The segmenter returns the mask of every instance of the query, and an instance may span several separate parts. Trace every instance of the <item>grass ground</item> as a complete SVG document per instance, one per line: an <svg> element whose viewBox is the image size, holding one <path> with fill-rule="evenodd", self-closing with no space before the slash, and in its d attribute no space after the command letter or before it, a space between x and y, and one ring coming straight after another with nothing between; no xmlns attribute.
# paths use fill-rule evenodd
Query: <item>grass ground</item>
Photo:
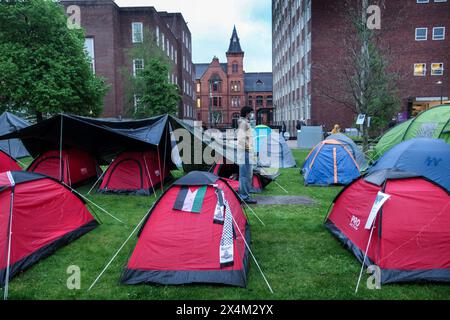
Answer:
<svg viewBox="0 0 450 320"><path fill-rule="evenodd" d="M166 286L145 285L131 286L120 285L119 280L121 273L136 242L134 235L97 284L91 291L87 291L89 286L151 206L156 197L95 195L90 198L126 222L126 226L118 223L96 210L103 223L100 227L67 246L12 280L10 290L10 299L416 299L450 299L450 289L449 285L431 284L415 284L387 285L378 290L370 290L365 288L366 277L358 294L353 294L359 272L360 266L356 259L335 240L323 226L324 217L331 202L340 189L336 187L326 188L305 188L298 168L283 170L277 182L287 190L290 195L308 196L316 201L316 205L304 206L298 205L254 206L255 210L266 225L261 225L251 213L247 211L252 233L251 247L274 290L273 295L269 292L253 261L250 268L248 288L240 288L204 285ZM68 290L66 284L68 276L67 269L70 265L78 265L81 270L81 290ZM287 195L280 187L272 182L265 191L264 195ZM300 165L307 153L294 149L294 155ZM88 191L88 187L78 190L84 194Z"/></svg>

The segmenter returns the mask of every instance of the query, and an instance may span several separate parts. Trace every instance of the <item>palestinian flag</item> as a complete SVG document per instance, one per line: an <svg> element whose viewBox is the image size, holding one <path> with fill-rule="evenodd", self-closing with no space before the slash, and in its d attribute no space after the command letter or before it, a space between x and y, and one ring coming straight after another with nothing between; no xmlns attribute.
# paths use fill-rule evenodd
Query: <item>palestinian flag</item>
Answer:
<svg viewBox="0 0 450 320"><path fill-rule="evenodd" d="M196 213L200 213L205 195L206 194L207 186L200 187L193 192L188 186L182 186L177 196L173 209L188 212Z"/></svg>

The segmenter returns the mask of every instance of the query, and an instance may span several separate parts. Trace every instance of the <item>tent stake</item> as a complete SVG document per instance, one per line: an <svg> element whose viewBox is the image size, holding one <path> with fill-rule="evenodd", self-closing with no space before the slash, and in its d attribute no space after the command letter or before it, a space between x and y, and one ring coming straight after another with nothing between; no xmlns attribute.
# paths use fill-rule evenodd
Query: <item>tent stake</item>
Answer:
<svg viewBox="0 0 450 320"><path fill-rule="evenodd" d="M123 243L110 260L91 285L88 289L89 292L95 285L101 277L106 271L111 264L123 248L137 230L139 227L143 222L147 216L148 215L148 211L136 226L134 230L132 231L128 237Z"/></svg>
<svg viewBox="0 0 450 320"><path fill-rule="evenodd" d="M125 224L124 222L107 211L103 208L98 205L94 202L83 195L74 189L67 185L68 184L62 183L72 191L74 192L85 200L87 201L105 213L114 219L123 224Z"/></svg>

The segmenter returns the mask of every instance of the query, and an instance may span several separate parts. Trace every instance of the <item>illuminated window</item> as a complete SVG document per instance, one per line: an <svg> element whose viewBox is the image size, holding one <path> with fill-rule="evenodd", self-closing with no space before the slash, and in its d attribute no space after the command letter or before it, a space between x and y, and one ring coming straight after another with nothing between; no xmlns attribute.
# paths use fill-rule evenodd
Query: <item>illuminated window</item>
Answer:
<svg viewBox="0 0 450 320"><path fill-rule="evenodd" d="M425 76L426 74L426 64L424 63L420 63L418 64L414 64L414 76Z"/></svg>
<svg viewBox="0 0 450 320"><path fill-rule="evenodd" d="M198 83L196 85L196 92L199 93L200 93L201 89L201 85L202 84Z"/></svg>
<svg viewBox="0 0 450 320"><path fill-rule="evenodd" d="M439 76L443 75L444 69L444 64L442 63L432 63L431 66L431 75L435 76Z"/></svg>
<svg viewBox="0 0 450 320"><path fill-rule="evenodd" d="M196 101L197 108L201 108L201 99L199 98L197 98Z"/></svg>

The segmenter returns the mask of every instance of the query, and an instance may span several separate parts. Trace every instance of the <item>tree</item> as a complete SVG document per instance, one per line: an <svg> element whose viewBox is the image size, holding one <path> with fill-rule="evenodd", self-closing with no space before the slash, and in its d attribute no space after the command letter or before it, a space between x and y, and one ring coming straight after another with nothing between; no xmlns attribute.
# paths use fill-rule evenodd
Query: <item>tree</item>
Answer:
<svg viewBox="0 0 450 320"><path fill-rule="evenodd" d="M67 19L62 7L58 3L48 0L31 0L27 1L0 1L0 110L20 111L36 115L38 121L42 120L43 115L49 115L61 112L95 116L101 114L104 98L107 88L103 80L96 77L91 70L89 58L84 49L84 32L80 29L68 29L67 24Z"/></svg>
<svg viewBox="0 0 450 320"><path fill-rule="evenodd" d="M369 149L369 129L374 132L387 126L389 122L399 111L401 103L398 95L397 84L399 77L398 73L392 70L389 61L387 52L382 52L380 42L381 32L368 27L368 11L369 5L368 0L352 0L345 2L344 19L350 29L343 32L343 46L346 52L344 60L340 65L341 70L335 70L331 73L336 75L339 86L332 88L321 88L320 94L344 106L355 115L366 114L366 120L361 127L364 153ZM383 23L383 28L390 28ZM372 119L369 127L368 118Z"/></svg>
<svg viewBox="0 0 450 320"><path fill-rule="evenodd" d="M180 97L178 86L170 83L168 77L173 67L164 52L156 45L156 41L151 32L147 30L144 33L144 38L142 43L135 44L133 48L127 52L130 62L137 58L143 62L143 70L137 71L135 75L131 75L128 68L123 70L128 76L128 85L125 90L128 96L129 105L127 114L135 118L142 118L165 114L175 114L178 109L178 104Z"/></svg>

